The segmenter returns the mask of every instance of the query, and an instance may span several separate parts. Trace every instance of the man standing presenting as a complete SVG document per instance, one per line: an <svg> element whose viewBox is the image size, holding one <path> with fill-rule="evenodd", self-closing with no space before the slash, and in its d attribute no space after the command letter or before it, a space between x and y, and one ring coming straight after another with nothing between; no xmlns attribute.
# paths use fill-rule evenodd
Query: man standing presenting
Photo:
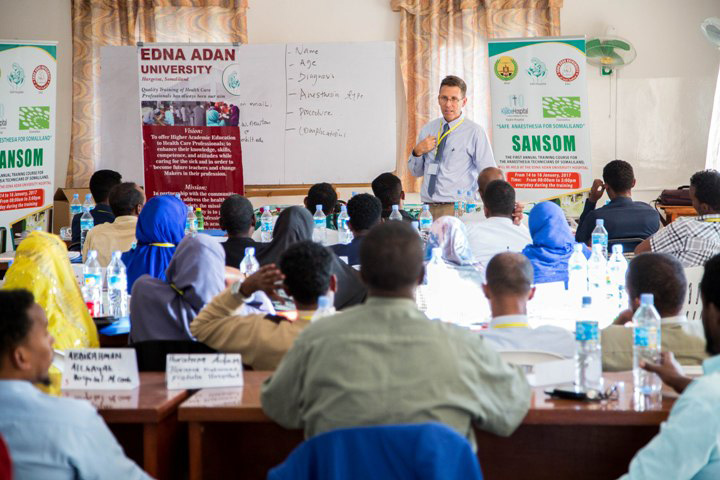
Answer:
<svg viewBox="0 0 720 480"><path fill-rule="evenodd" d="M469 191L476 192L476 180L480 171L487 167L495 166L493 154L486 134L482 127L465 117L462 110L467 102L465 81L455 76L447 76L442 80L438 100L443 115L422 127L418 141L412 152L408 161L408 167L411 174L418 177L423 176L421 192L421 200L429 205L434 218L446 215L453 215L455 201L459 190L464 195Z"/></svg>

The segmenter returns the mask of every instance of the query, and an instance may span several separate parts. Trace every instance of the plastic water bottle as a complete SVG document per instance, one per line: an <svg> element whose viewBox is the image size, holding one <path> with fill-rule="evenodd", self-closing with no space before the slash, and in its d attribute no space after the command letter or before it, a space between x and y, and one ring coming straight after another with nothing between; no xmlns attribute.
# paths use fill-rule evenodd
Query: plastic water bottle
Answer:
<svg viewBox="0 0 720 480"><path fill-rule="evenodd" d="M87 234L87 232L93 228L94 224L94 220L92 216L88 207L82 206L83 213L80 219L81 241L81 251L84 246Z"/></svg>
<svg viewBox="0 0 720 480"><path fill-rule="evenodd" d="M97 259L97 250L90 250L87 255L87 259L83 267L83 286L82 290L83 296L92 316L100 316L102 313L102 288L103 284L102 277L102 269Z"/></svg>
<svg viewBox="0 0 720 480"><path fill-rule="evenodd" d="M203 231L204 229L204 219L201 208L197 207L195 210L196 223L197 231Z"/></svg>
<svg viewBox="0 0 720 480"><path fill-rule="evenodd" d="M244 257L240 263L239 268L241 274L245 275L246 278L259 270L259 263L255 257L255 247L246 247Z"/></svg>
<svg viewBox="0 0 720 480"><path fill-rule="evenodd" d="M392 205L392 210L389 216L389 220L402 220L402 216L399 211L399 206L397 205Z"/></svg>
<svg viewBox="0 0 720 480"><path fill-rule="evenodd" d="M472 190L468 190L466 195L465 208L465 213L467 214L476 212L477 208L477 204L476 201L475 196Z"/></svg>
<svg viewBox="0 0 720 480"><path fill-rule="evenodd" d="M608 233L604 226L604 219L596 219L596 228L592 231L591 240L591 245L600 244L602 247L602 253L604 258L608 259Z"/></svg>
<svg viewBox="0 0 720 480"><path fill-rule="evenodd" d="M433 220L432 215L429 210L429 205L423 204L422 211L418 218L419 218L419 228L422 233L426 234L430 230Z"/></svg>
<svg viewBox="0 0 720 480"><path fill-rule="evenodd" d="M273 218L269 206L264 206L261 218L261 241L265 243L271 242L273 237L273 227L274 229Z"/></svg>
<svg viewBox="0 0 720 480"><path fill-rule="evenodd" d="M82 207L84 208L88 208L88 210L93 210L91 209L95 208L95 204L92 195L88 193L88 194L85 195L85 199L83 204Z"/></svg>
<svg viewBox="0 0 720 480"><path fill-rule="evenodd" d="M612 254L608 262L607 270L608 284L608 294L613 299L613 303L622 308L625 304L626 295L625 294L626 281L625 277L628 266L628 262L623 255L623 248L621 244L617 244L612 246Z"/></svg>
<svg viewBox="0 0 720 480"><path fill-rule="evenodd" d="M456 198L454 204L454 217L461 217L465 212L465 199L464 201L462 190L457 190Z"/></svg>
<svg viewBox="0 0 720 480"><path fill-rule="evenodd" d="M353 240L353 235L350 229L348 222L350 218L347 212L347 206L343 205L341 207L341 212L337 218L338 224L338 242L341 244L348 244Z"/></svg>
<svg viewBox="0 0 720 480"><path fill-rule="evenodd" d="M592 296L596 304L600 303L605 300L607 281L607 262L604 256L601 244L592 244L592 253L587 265L588 273L588 284L590 296Z"/></svg>
<svg viewBox="0 0 720 480"><path fill-rule="evenodd" d="M108 314L117 318L126 317L128 314L128 302L127 281L126 268L121 259L122 252L118 250L113 252L111 261L106 270L108 294Z"/></svg>
<svg viewBox="0 0 720 480"><path fill-rule="evenodd" d="M322 209L322 205L316 205L316 211L313 217L314 226L312 238L313 241L324 244L326 237L326 216Z"/></svg>
<svg viewBox="0 0 720 480"><path fill-rule="evenodd" d="M75 193L70 203L69 209L70 215L70 220L72 220L76 214L82 214L82 205L79 199L79 194Z"/></svg>
<svg viewBox="0 0 720 480"><path fill-rule="evenodd" d="M600 390L602 387L602 361L601 346L598 323L597 319L592 310L592 298L585 295L582 299L582 304L581 317L576 323L575 379L576 385L587 391L589 389Z"/></svg>
<svg viewBox="0 0 720 480"><path fill-rule="evenodd" d="M577 242L574 246L574 250L568 262L568 291L574 304L578 302L587 294L588 272L588 262L583 252L583 245Z"/></svg>
<svg viewBox="0 0 720 480"><path fill-rule="evenodd" d="M654 299L653 294L644 293L640 295L641 305L633 316L633 370L634 390L635 394L646 395L659 394L662 383L657 374L646 371L638 366L641 360L654 363L658 363L661 349L661 325L660 316L654 306Z"/></svg>
<svg viewBox="0 0 720 480"><path fill-rule="evenodd" d="M187 206L187 211L185 231L185 235L191 234L195 234L197 231L197 220L195 215L191 206Z"/></svg>
<svg viewBox="0 0 720 480"><path fill-rule="evenodd" d="M318 307L311 318L311 322L314 322L321 318L322 318L335 314L335 309L332 303L332 299L327 295L322 295L318 297L318 301L317 303Z"/></svg>

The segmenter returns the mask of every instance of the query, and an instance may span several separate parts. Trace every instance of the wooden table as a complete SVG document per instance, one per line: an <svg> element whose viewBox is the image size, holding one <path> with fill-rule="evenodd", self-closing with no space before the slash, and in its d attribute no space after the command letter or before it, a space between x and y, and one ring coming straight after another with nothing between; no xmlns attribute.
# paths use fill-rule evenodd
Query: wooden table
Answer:
<svg viewBox="0 0 720 480"><path fill-rule="evenodd" d="M679 217L682 216L697 216L698 214L693 206L668 206L659 204L656 206L664 211L667 223L671 223Z"/></svg>
<svg viewBox="0 0 720 480"><path fill-rule="evenodd" d="M625 382L616 400L599 403L590 403L549 399L542 389L535 389L530 410L523 423L511 437L503 438L476 429L478 456L485 479L533 478L538 480L567 478L600 479L616 478L625 472L633 455L657 433L661 422L666 419L674 399L667 397L653 409L644 411L632 399L632 377L630 372L605 374L606 382ZM264 479L269 469L282 462L303 439L302 431L286 430L269 420L260 407L260 384L271 372L245 372L245 384L243 388L201 390L180 406L179 421L189 423L190 461L190 480L222 478Z"/></svg>
<svg viewBox="0 0 720 480"><path fill-rule="evenodd" d="M140 465L153 477L159 479L176 479L184 477L187 467L187 432L184 424L178 422L177 413L178 406L190 396L186 390L170 390L166 388L164 372L141 372L140 377L140 388L128 391L63 391L62 396L88 400L94 405L124 449L126 454Z"/></svg>

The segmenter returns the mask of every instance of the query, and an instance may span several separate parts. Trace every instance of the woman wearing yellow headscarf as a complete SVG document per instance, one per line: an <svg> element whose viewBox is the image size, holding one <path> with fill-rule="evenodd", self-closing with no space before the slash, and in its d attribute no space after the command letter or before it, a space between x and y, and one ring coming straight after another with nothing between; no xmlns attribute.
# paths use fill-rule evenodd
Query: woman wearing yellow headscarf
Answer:
<svg viewBox="0 0 720 480"><path fill-rule="evenodd" d="M33 294L37 303L43 307L49 322L48 329L55 339L54 348L60 350L75 348L100 347L97 330L84 302L67 255L67 247L57 236L39 231L33 231L18 246L14 260L6 274L3 289L25 289Z"/></svg>

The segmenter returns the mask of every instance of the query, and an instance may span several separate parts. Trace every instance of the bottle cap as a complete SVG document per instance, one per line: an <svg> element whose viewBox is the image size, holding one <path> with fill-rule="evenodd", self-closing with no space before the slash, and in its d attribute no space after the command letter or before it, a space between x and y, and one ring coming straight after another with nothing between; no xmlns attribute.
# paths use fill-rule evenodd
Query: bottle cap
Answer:
<svg viewBox="0 0 720 480"><path fill-rule="evenodd" d="M429 205L425 204L423 206L423 210L425 211L429 211Z"/></svg>
<svg viewBox="0 0 720 480"><path fill-rule="evenodd" d="M392 209L393 211L397 211L399 210L399 206L397 205L392 205Z"/></svg>
<svg viewBox="0 0 720 480"><path fill-rule="evenodd" d="M347 210L347 206L345 205L341 205L341 212L346 212Z"/></svg>
<svg viewBox="0 0 720 480"><path fill-rule="evenodd" d="M122 253L120 250L115 250L114 252L113 250L112 257L113 259L121 257Z"/></svg>
<svg viewBox="0 0 720 480"><path fill-rule="evenodd" d="M195 208L196 213L197 212L201 212L201 208L200 207L196 207L198 208Z"/></svg>
<svg viewBox="0 0 720 480"><path fill-rule="evenodd" d="M616 244L612 246L612 252L622 254L623 252L623 248L622 244Z"/></svg>
<svg viewBox="0 0 720 480"><path fill-rule="evenodd" d="M190 206L187 206L187 208L188 212L192 212L193 210L194 209Z"/></svg>
<svg viewBox="0 0 720 480"><path fill-rule="evenodd" d="M355 196L356 194L357 196L357 192L353 191L351 194L351 198Z"/></svg>
<svg viewBox="0 0 720 480"><path fill-rule="evenodd" d="M650 293L644 293L640 295L641 305L654 305L654 295Z"/></svg>
<svg viewBox="0 0 720 480"><path fill-rule="evenodd" d="M74 200L75 199L79 198L79 194L77 193L76 192L73 196Z"/></svg>
<svg viewBox="0 0 720 480"><path fill-rule="evenodd" d="M324 207L320 204L316 205L316 212L318 211L322 211L322 207Z"/></svg>
<svg viewBox="0 0 720 480"><path fill-rule="evenodd" d="M264 212L269 212L270 210L270 206L264 206L263 209Z"/></svg>
<svg viewBox="0 0 720 480"><path fill-rule="evenodd" d="M330 298L326 295L322 295L318 297L318 309L322 309L331 307L330 302Z"/></svg>
<svg viewBox="0 0 720 480"><path fill-rule="evenodd" d="M592 245L592 251L595 252L597 251L598 253L602 254L603 250L603 245L598 243Z"/></svg>
<svg viewBox="0 0 720 480"><path fill-rule="evenodd" d="M255 248L253 247L246 247L245 250L245 256L249 255L253 255L254 257L255 252Z"/></svg>
<svg viewBox="0 0 720 480"><path fill-rule="evenodd" d="M95 257L97 257L97 251L95 250L90 250L88 253L88 259Z"/></svg>
<svg viewBox="0 0 720 480"><path fill-rule="evenodd" d="M583 296L582 299L582 305L584 306L591 305L592 303L592 298L589 296Z"/></svg>
<svg viewBox="0 0 720 480"><path fill-rule="evenodd" d="M583 244L579 243L575 243L573 247L575 253L576 252L582 252L583 250Z"/></svg>
<svg viewBox="0 0 720 480"><path fill-rule="evenodd" d="M596 219L596 226L604 226L604 219Z"/></svg>
<svg viewBox="0 0 720 480"><path fill-rule="evenodd" d="M89 193L85 195L85 199L88 200L90 200L92 197L93 196Z"/></svg>

